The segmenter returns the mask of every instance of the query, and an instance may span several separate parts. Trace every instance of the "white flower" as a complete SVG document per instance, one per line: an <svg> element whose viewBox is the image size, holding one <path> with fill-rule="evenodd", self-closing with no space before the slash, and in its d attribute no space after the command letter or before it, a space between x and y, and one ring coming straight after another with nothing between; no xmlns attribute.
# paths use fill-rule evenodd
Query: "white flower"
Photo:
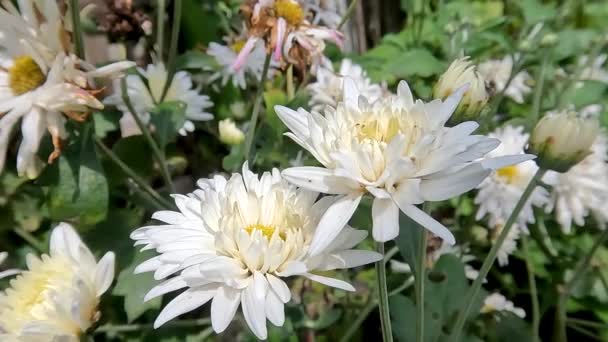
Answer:
<svg viewBox="0 0 608 342"><path fill-rule="evenodd" d="M477 221L488 216L489 225L492 229L505 224L530 181L538 169L535 161L530 160L518 164L504 167L495 171L480 184L478 193L475 198L475 203L479 205L476 216ZM489 156L496 157L508 155L523 155L529 136L522 127L505 126L494 131L488 135L501 141L500 146L488 154ZM533 207L543 207L549 203L549 193L542 187L536 187L521 211L516 222L517 226L514 230L519 228L526 230L527 223L535 223L535 218Z"/></svg>
<svg viewBox="0 0 608 342"><path fill-rule="evenodd" d="M63 26L65 19L61 17L56 1L21 1L21 14L9 1L2 2L6 9L0 8L0 111L3 115L0 121L0 171L4 167L9 141L15 126L21 121L21 132L22 138L17 155L17 170L20 175L35 178L40 173L43 163L37 156L40 142L47 131L51 134L55 151L48 157L51 162L58 157L61 151L61 139L68 137L65 128L66 116L81 122L91 109L100 109L104 107L88 89L93 89L93 77L114 76L122 70L135 65L130 62L121 62L97 69L73 55L65 55L72 48L69 44L69 34Z"/></svg>
<svg viewBox="0 0 608 342"><path fill-rule="evenodd" d="M572 223L582 227L585 223L585 217L592 214L600 224L608 222L608 137L603 133L598 135L591 148L592 153L565 173L549 172L547 181L552 187L551 195L552 201L547 207L547 212L555 211L556 218L564 233L571 233Z"/></svg>
<svg viewBox="0 0 608 342"><path fill-rule="evenodd" d="M284 304L291 299L291 292L282 278L299 275L324 284L349 291L355 290L348 282L317 274L317 272L354 267L380 260L382 256L375 252L351 249L366 237L367 232L345 227L335 241L314 257L308 253L311 240L321 216L333 201L332 197L325 197L315 203L318 193L294 188L282 179L277 169L259 176L249 171L245 163L242 174L233 174L229 180L221 176L198 180L199 189L187 196L174 195L179 212L161 211L154 214L153 218L166 223L162 225L142 227L133 232L131 237L146 249L155 249L161 254L137 266L136 273L154 271L155 280L169 278L146 294L145 301L172 291L186 289L164 308L154 323L155 328L184 313L194 310L212 299L211 316L213 329L218 333L226 330L240 304L247 324L257 337L264 340L267 336L266 319L281 327L284 321Z"/></svg>
<svg viewBox="0 0 608 342"><path fill-rule="evenodd" d="M21 271L22 270L14 269L6 269L8 270L0 271L0 279L15 275L20 273ZM8 253L6 252L0 252L0 266L5 261L8 256Z"/></svg>
<svg viewBox="0 0 608 342"><path fill-rule="evenodd" d="M332 0L303 0L303 5L305 6L306 10L314 12L314 15L311 23L314 25L318 25L322 24L328 27L336 29L342 19L343 14L343 9L340 1Z"/></svg>
<svg viewBox="0 0 608 342"><path fill-rule="evenodd" d="M481 309L481 313L504 312L510 312L523 319L526 315L524 309L514 306L514 303L508 300L502 295L499 293L493 293L488 296L484 299L484 304Z"/></svg>
<svg viewBox="0 0 608 342"><path fill-rule="evenodd" d="M512 56L507 56L500 60L490 60L479 64L478 71L489 84L490 87L495 89L495 92L499 93L504 89L511 75L513 64ZM509 97L518 103L523 103L526 95L531 92L531 88L528 85L531 79L530 75L525 71L522 71L515 75L506 90L504 90L505 95Z"/></svg>
<svg viewBox="0 0 608 342"><path fill-rule="evenodd" d="M286 179L294 184L314 191L341 195L322 218L311 247L311 254L317 254L334 239L356 210L362 197L367 193L375 197L372 208L373 236L377 241L387 241L396 237L399 231L398 215L400 210L439 237L451 244L455 242L450 230L415 206L426 201L441 201L461 194L474 188L494 169L529 159L531 156L512 156L495 159L482 158L485 154L498 146L499 140L471 134L479 125L474 122L465 122L451 128L444 126L467 88L461 88L444 101L437 100L427 103L414 99L407 83L402 81L399 86L397 95L387 95L371 104L361 95L353 81L347 78L344 82L343 102L338 103L337 108L327 107L323 116L315 112L310 113L301 108L296 111L280 106L275 107L280 118L292 132L286 134L313 155L325 167L297 167L286 169L283 174Z"/></svg>
<svg viewBox="0 0 608 342"><path fill-rule="evenodd" d="M162 63L148 65L146 70L138 69L139 75L128 75L126 79L128 95L135 110L145 124L150 122L150 112L160 103L163 91L168 75L166 68ZM208 96L200 94L198 89L194 88L190 74L184 71L180 71L175 74L163 102L179 101L186 105L186 121L178 133L184 136L195 129L194 123L190 120L199 121L205 121L213 119L213 115L204 111L213 105ZM123 137L142 134L122 98L122 89L119 81L114 81L114 95L105 99L105 104L114 105L124 114L120 120L121 133Z"/></svg>
<svg viewBox="0 0 608 342"><path fill-rule="evenodd" d="M233 66L239 53L245 46L245 40L237 40L228 46L222 45L214 42L210 42L207 53L215 58L216 61L223 69L211 76L210 81L220 78L223 86L231 79L234 86L244 89L247 87L246 76L249 75L255 79L255 83L260 81L263 71L266 53L264 43L260 40L254 42L251 48L250 57L245 60L240 68L236 69Z"/></svg>
<svg viewBox="0 0 608 342"><path fill-rule="evenodd" d="M114 275L114 254L108 251L98 263L91 252L69 224L61 223L52 231L50 241L50 255L44 255L40 258L28 254L27 261L28 269L10 281L10 288L0 293L0 340L39 341L79 341L79 336L92 326L99 318L100 314L97 309L100 297L111 285Z"/></svg>
<svg viewBox="0 0 608 342"><path fill-rule="evenodd" d="M509 256L513 254L517 249L517 242L519 239L521 231L519 226L515 225L510 230L507 235L503 243L498 250L497 255L498 265L503 266L508 265ZM495 244L504 226L502 223L493 227L491 237L490 235L492 244Z"/></svg>
<svg viewBox="0 0 608 342"><path fill-rule="evenodd" d="M595 58L589 66L587 66L589 60L589 56L584 56L580 58L578 62L579 66L585 66L581 72L580 80L592 80L605 83L608 83L608 70L604 69L603 65L608 58L608 54L601 54Z"/></svg>
<svg viewBox="0 0 608 342"><path fill-rule="evenodd" d="M383 95L383 88L379 85L371 82L364 69L360 66L354 63L349 59L343 59L338 73L334 72L331 63L326 67L318 67L316 74L316 81L307 86L311 94L311 98L309 104L312 110L320 111L327 105L336 107L338 103L342 101L343 87L343 81L345 77L352 79L356 84L362 95L372 102L379 98Z"/></svg>
<svg viewBox="0 0 608 342"><path fill-rule="evenodd" d="M237 127L232 119L225 119L220 121L218 125L219 127L219 131L220 141L226 144L231 145L237 145L244 141L245 136L243 132Z"/></svg>

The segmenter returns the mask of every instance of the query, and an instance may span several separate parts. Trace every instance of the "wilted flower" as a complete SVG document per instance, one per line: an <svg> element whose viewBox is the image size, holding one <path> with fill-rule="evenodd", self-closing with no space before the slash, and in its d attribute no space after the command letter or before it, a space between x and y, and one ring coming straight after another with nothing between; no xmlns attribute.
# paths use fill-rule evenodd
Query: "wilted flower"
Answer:
<svg viewBox="0 0 608 342"><path fill-rule="evenodd" d="M521 318L525 318L526 315L524 309L514 306L514 303L508 300L504 296L499 293L493 293L485 298L484 303L481 309L481 313L504 312L508 312L512 313Z"/></svg>
<svg viewBox="0 0 608 342"><path fill-rule="evenodd" d="M110 286L114 277L114 254L108 251L98 263L91 252L69 224L61 223L52 231L50 241L50 255L44 255L40 258L28 254L27 261L28 268L9 282L11 287L0 293L0 340L5 341L79 341L79 337L91 327L101 316L98 310L99 298Z"/></svg>
<svg viewBox="0 0 608 342"><path fill-rule="evenodd" d="M128 75L126 79L127 87L127 93L136 112L145 124L149 123L151 112L160 102L168 73L163 63L148 65L146 70L138 69L139 75ZM193 88L193 84L190 74L184 71L179 71L174 75L163 102L169 102L173 101L182 102L186 107L185 114L187 119L178 133L184 136L195 129L194 123L190 120L199 121L205 121L213 119L213 115L204 110L214 105L207 96L199 93L199 89ZM123 137L140 134L141 132L123 100L120 81L114 81L114 94L105 99L106 105L115 105L124 114L120 120L121 133Z"/></svg>
<svg viewBox="0 0 608 342"><path fill-rule="evenodd" d="M315 202L318 194L289 185L276 169L259 177L250 171L245 163L242 174L233 174L229 180L221 176L198 180L199 189L187 196L174 195L179 212L161 210L152 216L166 224L141 227L130 236L146 249L155 249L161 254L137 266L136 273L154 271L155 280L169 278L155 287L145 296L147 300L181 289L187 289L166 305L154 323L156 328L177 316L196 309L211 300L211 317L213 329L219 333L228 327L240 304L248 326L259 339L267 338L266 319L281 327L285 321L284 306L291 298L291 292L282 278L299 275L330 286L350 291L355 290L349 283L318 273L338 269L354 267L380 260L382 256L376 252L351 249L366 237L367 232L345 227L337 238L315 256L309 254L310 244L321 216L334 201L333 197L325 197Z"/></svg>
<svg viewBox="0 0 608 342"><path fill-rule="evenodd" d="M21 271L17 269L6 269L8 270L0 271L0 279L8 277L14 275L19 274ZM8 256L8 253L6 252L0 252L0 265L2 265Z"/></svg>
<svg viewBox="0 0 608 342"><path fill-rule="evenodd" d="M560 172L565 172L585 158L591 153L591 146L596 139L599 131L599 122L597 118L589 116L585 117L576 112L569 110L548 112L536 125L532 134L528 150L532 153L538 156L538 165L545 169Z"/></svg>
<svg viewBox="0 0 608 342"><path fill-rule="evenodd" d="M353 81L345 78L343 100L336 108L326 107L324 116L314 112L310 113L301 108L297 112L286 107L276 106L275 111L292 132L286 134L313 155L325 167L295 167L284 170L283 175L289 181L304 188L325 193L341 195L322 218L311 246L311 253L315 254L323 250L337 235L353 214L363 196L368 193L374 197L372 208L373 236L377 241L387 241L396 237L399 232L399 210L450 244L454 244L454 237L448 229L416 206L426 201L441 201L461 194L474 188L495 169L530 159L530 156L523 155L494 158L484 158L485 154L498 146L499 140L471 134L479 125L474 122L465 122L451 128L444 127L467 88L460 88L444 101L437 100L427 103L414 99L407 83L403 80L399 85L397 95L387 95L371 104L362 96Z"/></svg>
<svg viewBox="0 0 608 342"><path fill-rule="evenodd" d="M211 76L210 81L221 78L223 86L231 79L233 85L245 89L247 85L246 80L246 75L251 75L258 83L262 75L264 66L264 60L266 53L263 41L259 40L255 42L249 56L238 69L233 67L238 55L244 47L245 43L245 38L237 38L233 40L228 40L228 45L223 45L213 42L210 43L207 53L215 58L216 62L222 67L222 70L217 72Z"/></svg>
<svg viewBox="0 0 608 342"><path fill-rule="evenodd" d="M526 71L522 71L515 75L507 87L507 83L511 75L513 67L513 60L511 56L507 56L500 60L490 60L479 64L478 69L479 72L486 81L489 88L493 90L494 93L499 93L503 91L505 95L509 97L518 103L523 103L526 95L531 92L531 87L527 84L531 82L531 77Z"/></svg>
<svg viewBox="0 0 608 342"><path fill-rule="evenodd" d="M32 178L38 177L43 164L37 155L40 142L47 130L51 135L53 144L55 149L48 159L50 163L60 155L62 145L61 140L67 137L65 127L66 117L82 122L91 109L100 109L104 107L94 96L97 91L92 90L94 77L114 76L119 75L120 71L135 65L130 62L117 63L97 69L91 65L65 52L71 50L70 34L63 25L65 21L59 10L57 2L50 1L20 1L22 14L9 1L5 1L0 9L0 46L3 52L0 63L0 112L5 113L0 120L0 170L3 169L10 137L15 125L21 120L22 139L17 156L17 169L19 174Z"/></svg>
<svg viewBox="0 0 608 342"><path fill-rule="evenodd" d="M469 57L464 57L453 62L440 78L433 88L433 97L440 99L445 99L460 87L468 84L469 88L465 93L460 103L450 121L454 123L471 120L475 120L487 103L488 99L488 95L484 79L477 71L477 67L471 63Z"/></svg>
<svg viewBox="0 0 608 342"><path fill-rule="evenodd" d="M343 87L343 81L345 77L352 79L356 84L362 95L372 102L381 97L384 91L380 85L371 82L363 68L350 60L345 58L341 63L339 73L335 73L330 62L327 67L319 67L316 72L316 81L307 86L311 94L311 98L309 104L312 110L320 111L327 105L336 107L338 103L342 101Z"/></svg>
<svg viewBox="0 0 608 342"><path fill-rule="evenodd" d="M231 145L237 145L244 141L245 136L243 132L237 127L232 119L225 119L220 121L218 125L219 127L219 131L220 141L226 144Z"/></svg>
<svg viewBox="0 0 608 342"><path fill-rule="evenodd" d="M317 25L322 24L330 28L337 28L337 27L342 19L342 14L344 10L342 3L340 1L330 0L305 0L304 3L305 9L313 13L313 18L311 22L313 25Z"/></svg>

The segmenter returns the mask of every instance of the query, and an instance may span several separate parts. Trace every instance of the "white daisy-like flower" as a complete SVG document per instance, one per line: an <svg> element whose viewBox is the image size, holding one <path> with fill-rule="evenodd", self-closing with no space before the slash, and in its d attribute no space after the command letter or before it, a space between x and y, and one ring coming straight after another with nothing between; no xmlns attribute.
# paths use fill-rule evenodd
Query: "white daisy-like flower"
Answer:
<svg viewBox="0 0 608 342"><path fill-rule="evenodd" d="M222 85L226 85L229 79L234 86L245 90L247 86L247 74L254 78L255 82L259 82L263 72L264 64L266 53L263 41L259 40L255 42L250 53L250 57L245 60L240 68L236 69L233 67L239 52L245 47L245 40L238 39L228 45L223 45L213 42L210 43L206 53L213 56L222 69L211 76L210 81L216 80L221 78Z"/></svg>
<svg viewBox="0 0 608 342"><path fill-rule="evenodd" d="M608 54L601 54L592 61L588 67L589 56L584 56L580 58L578 62L580 66L585 66L581 72L580 80L592 80L604 83L608 83L608 70L603 66L608 58Z"/></svg>
<svg viewBox="0 0 608 342"><path fill-rule="evenodd" d="M39 257L32 255L27 256L28 269L10 281L10 287L0 293L0 341L79 341L79 337L93 325L101 316L97 308L101 296L110 286L114 277L114 253L108 252L97 262L92 253L69 224L61 223L52 231L50 241L50 254Z"/></svg>
<svg viewBox="0 0 608 342"><path fill-rule="evenodd" d="M444 101L438 99L428 103L414 99L407 83L403 80L399 85L397 95L387 95L370 104L362 95L353 81L345 78L343 100L336 108L326 107L324 116L315 112L310 113L301 108L297 111L281 106L274 107L278 115L291 131L286 135L310 152L324 167L296 167L283 170L283 176L289 181L304 188L325 193L341 195L322 218L311 246L311 253L315 254L323 250L337 235L353 214L363 196L368 193L375 198L372 205L373 235L377 241L387 241L397 237L399 230L398 216L400 210L434 234L454 245L454 237L448 229L416 206L426 201L441 201L461 194L474 188L495 169L532 158L524 155L493 158L484 158L485 154L497 147L500 143L497 139L471 134L479 125L473 121L465 122L453 127L445 127L446 123L457 106L467 87L462 87Z"/></svg>
<svg viewBox="0 0 608 342"><path fill-rule="evenodd" d="M518 164L505 167L495 171L480 184L478 193L474 199L478 207L475 219L480 220L487 216L490 228L494 228L505 224L530 181L538 169L535 161L530 160ZM530 134L525 133L523 127L505 126L494 131L488 135L501 141L500 145L487 155L494 157L509 155L523 155ZM549 195L546 189L537 186L521 211L516 222L518 228L526 230L527 223L535 223L534 207L543 207L549 203Z"/></svg>
<svg viewBox="0 0 608 342"><path fill-rule="evenodd" d="M154 323L155 328L180 315L193 310L211 300L211 317L213 329L219 333L226 329L240 305L248 326L259 339L267 338L266 319L278 327L284 323L284 304L290 300L291 293L283 278L299 275L330 286L354 292L350 283L316 273L359 266L380 260L382 256L376 252L352 249L367 236L367 232L346 227L335 241L314 257L309 254L310 244L320 218L333 201L333 197L325 197L315 202L318 194L289 185L276 169L259 177L250 171L245 163L242 174L233 174L229 180L222 176L198 180L199 189L187 196L175 195L175 200L180 212L161 211L154 214L153 218L166 223L139 228L130 236L146 249L154 249L161 254L136 267L136 273L154 271L155 280L168 279L152 289L146 296L145 301L176 290L186 289L163 309Z"/></svg>
<svg viewBox="0 0 608 342"><path fill-rule="evenodd" d="M306 10L315 13L311 22L314 25L324 25L331 28L337 28L337 27L342 19L344 9L340 1L332 0L305 0L301 1Z"/></svg>
<svg viewBox="0 0 608 342"><path fill-rule="evenodd" d="M500 247L497 252L497 260L499 265L502 266L508 265L509 261L509 256L513 254L517 249L517 242L519 239L521 231L516 224L508 233L503 243ZM500 224L493 227L490 237L491 239L491 243L494 244L498 238L504 227L504 224Z"/></svg>
<svg viewBox="0 0 608 342"><path fill-rule="evenodd" d="M308 85L307 87L311 94L311 98L309 104L312 110L321 111L326 105L336 107L338 103L342 101L343 87L343 81L345 77L352 79L356 84L362 95L366 97L368 101L373 102L382 96L384 91L380 85L371 82L364 69L360 66L354 63L349 59L346 58L342 60L339 72L337 74L333 69L331 63L326 67L319 67L316 72L316 81Z"/></svg>
<svg viewBox="0 0 608 342"><path fill-rule="evenodd" d="M81 121L91 109L100 109L104 106L94 97L94 91L89 90L94 86L93 77L118 76L121 71L134 65L130 62L121 62L97 69L73 55L65 55L71 49L69 32L64 28L64 20L55 1L19 1L21 13L10 1L5 1L0 8L0 112L5 113L0 120L0 171L4 167L9 140L16 125L21 121L21 134L22 138L17 155L17 170L19 175L36 178L44 165L37 155L40 142L47 131L51 134L55 150L49 157L50 162L57 158L61 151L61 139L68 137L65 128L66 117Z"/></svg>
<svg viewBox="0 0 608 342"><path fill-rule="evenodd" d="M7 269L3 271L0 271L0 279L12 276L20 273L21 271L22 270L14 269ZM6 252L0 252L0 265L2 265L7 258L8 257L8 253Z"/></svg>
<svg viewBox="0 0 608 342"><path fill-rule="evenodd" d="M489 60L478 65L478 71L488 83L491 88L494 88L496 93L503 91L511 75L513 66L513 60L511 56L507 56L502 59L494 60ZM504 94L520 104L524 102L524 97L531 92L532 89L528 85L531 79L530 75L526 71L522 71L513 77L513 78L508 87L504 90Z"/></svg>
<svg viewBox="0 0 608 342"><path fill-rule="evenodd" d="M168 77L168 73L163 63L148 64L146 70L138 68L139 75L130 75L126 76L127 92L135 111L146 125L150 120L150 112L160 103L164 87ZM194 88L191 76L187 71L178 71L173 77L163 102L179 101L186 105L186 120L183 126L179 131L180 135L185 136L189 132L193 132L195 128L193 121L207 121L213 119L213 115L205 110L213 106L208 96L199 93L199 89ZM122 88L119 81L114 81L114 93L103 101L108 105L115 105L123 114L120 123L121 132L123 137L141 134L140 130L124 102L122 96Z"/></svg>
<svg viewBox="0 0 608 342"><path fill-rule="evenodd" d="M525 311L521 308L514 306L514 303L508 300L504 296L499 293L493 293L485 298L484 303L481 309L481 313L504 312L510 312L523 319L526 315Z"/></svg>
<svg viewBox="0 0 608 342"><path fill-rule="evenodd" d="M552 200L547 207L547 212L555 211L556 218L564 233L571 233L573 223L579 226L584 226L586 217L591 214L601 224L608 222L608 138L603 131L597 137L591 148L592 153L565 173L549 172L547 176L547 183L552 185L551 196Z"/></svg>

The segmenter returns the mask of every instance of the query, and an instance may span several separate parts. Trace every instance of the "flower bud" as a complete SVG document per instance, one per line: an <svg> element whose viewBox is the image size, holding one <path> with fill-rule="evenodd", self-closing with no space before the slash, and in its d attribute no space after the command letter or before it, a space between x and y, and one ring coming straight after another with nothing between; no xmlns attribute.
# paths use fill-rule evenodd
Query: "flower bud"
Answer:
<svg viewBox="0 0 608 342"><path fill-rule="evenodd" d="M553 33L549 33L542 37L541 42L540 41L541 46L545 47L549 47L553 46L557 43L559 39L557 35Z"/></svg>
<svg viewBox="0 0 608 342"><path fill-rule="evenodd" d="M433 94L435 98L446 99L451 93L467 83L469 87L465 93L455 113L450 120L450 124L456 124L463 121L475 120L487 103L489 97L483 77L477 71L477 67L469 61L469 57L464 57L453 62L435 85L433 89Z"/></svg>
<svg viewBox="0 0 608 342"><path fill-rule="evenodd" d="M565 172L578 163L591 153L590 149L598 134L599 130L599 121L594 117L582 117L578 113L571 111L560 111L562 112L549 113L542 118L537 124L532 133L527 152L538 155L537 162L541 168L553 170L559 172Z"/></svg>
<svg viewBox="0 0 608 342"><path fill-rule="evenodd" d="M219 121L219 129L220 141L226 144L231 145L237 145L244 141L245 136L243 132L236 125L233 120L229 119Z"/></svg>

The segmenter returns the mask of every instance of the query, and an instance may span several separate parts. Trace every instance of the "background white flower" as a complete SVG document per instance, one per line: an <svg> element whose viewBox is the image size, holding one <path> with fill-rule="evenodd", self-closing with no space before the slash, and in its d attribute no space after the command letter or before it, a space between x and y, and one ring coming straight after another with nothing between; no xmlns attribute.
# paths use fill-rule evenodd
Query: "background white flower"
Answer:
<svg viewBox="0 0 608 342"><path fill-rule="evenodd" d="M128 95L135 110L145 124L150 120L150 112L160 103L164 86L168 76L168 73L163 63L148 64L146 70L138 68L139 75L128 75L126 79ZM189 132L194 131L195 127L193 121L205 121L213 119L213 115L205 110L213 105L208 96L200 94L198 89L193 87L193 83L190 74L184 71L178 71L175 75L164 98L163 102L180 101L186 105L186 120L179 133L184 136ZM115 105L124 114L120 120L121 133L123 137L140 134L140 130L125 104L122 98L122 89L119 81L114 81L114 94L105 99L104 103L108 105Z"/></svg>
<svg viewBox="0 0 608 342"><path fill-rule="evenodd" d="M0 293L0 340L39 341L78 341L79 336L93 325L100 317L98 310L99 298L111 285L114 275L114 253L108 252L97 262L92 253L69 224L63 222L53 229L50 240L50 255L43 255L39 258L30 254L27 258L28 269L10 281L10 288Z"/></svg>
<svg viewBox="0 0 608 342"><path fill-rule="evenodd" d="M495 89L495 94L503 91L511 75L513 66L513 60L511 56L506 56L502 59L494 60L489 60L478 65L478 70L490 87ZM528 84L531 79L530 75L525 71L522 71L514 76L509 85L504 91L505 95L509 97L518 103L524 103L524 97L532 91L532 90Z"/></svg>
<svg viewBox="0 0 608 342"><path fill-rule="evenodd" d="M0 271L0 279L8 277L14 275L18 274L22 271L21 270L15 269L7 269L3 271ZM8 253L6 252L0 252L0 265L2 265L7 258L8 257Z"/></svg>
<svg viewBox="0 0 608 342"><path fill-rule="evenodd" d="M282 278L299 275L330 286L350 291L355 289L345 281L316 274L315 272L354 267L380 260L382 256L376 252L351 249L366 237L367 232L345 227L337 239L314 258L308 252L311 240L321 216L334 199L329 196L314 202L319 194L295 188L282 179L278 170L259 176L249 171L245 163L242 174L233 174L229 180L221 176L198 180L199 189L187 196L174 195L179 211L157 211L152 217L166 224L139 228L130 236L146 249L154 249L161 254L137 266L136 273L154 271L155 280L168 279L148 292L145 301L176 290L186 289L162 309L153 326L158 327L181 314L194 310L212 299L211 316L213 328L218 333L226 329L240 305L248 326L259 339L267 338L266 319L281 327L284 321L284 304L291 299L291 292Z"/></svg>
<svg viewBox="0 0 608 342"><path fill-rule="evenodd" d="M210 81L221 78L222 85L226 85L229 79L234 86L246 89L247 85L247 75L252 76L256 83L260 80L263 72L264 62L266 55L263 41L259 40L254 43L250 57L245 60L243 66L237 69L233 68L234 64L239 52L244 48L245 40L237 40L229 45L223 45L213 42L210 43L206 53L213 56L218 64L222 66L222 70L217 72L211 76ZM276 62L271 63L276 66Z"/></svg>
<svg viewBox="0 0 608 342"><path fill-rule="evenodd" d="M502 312L510 312L521 318L525 318L526 315L524 309L514 306L514 303L508 300L504 296L499 293L493 293L488 296L484 299L484 304L481 309L481 313Z"/></svg>
<svg viewBox="0 0 608 342"><path fill-rule="evenodd" d="M589 61L589 56L583 56L579 59L578 64L580 66L585 66L581 72L580 80L592 80L601 82L608 83L608 70L603 66L608 58L608 54L601 54L594 59L590 64Z"/></svg>
<svg viewBox="0 0 608 342"><path fill-rule="evenodd" d="M274 107L278 115L292 132L286 134L314 156L325 167L292 167L283 171L284 177L294 184L314 191L341 195L322 218L311 247L311 253L316 254L334 239L356 210L363 195L369 193L375 197L372 208L373 236L378 241L387 241L396 237L399 231L398 219L400 210L434 234L453 245L454 237L448 229L416 206L425 201L440 201L459 195L475 187L493 170L531 158L523 155L494 158L483 158L485 154L500 145L497 139L471 134L479 125L474 122L465 122L451 128L444 126L459 102L467 87L460 88L444 101L436 100L429 103L414 99L407 83L403 80L399 85L397 95L388 95L371 103L360 93L354 81L345 77L343 101L338 104L337 108L327 107L323 116L315 112L310 113L301 108L297 111L281 106Z"/></svg>

